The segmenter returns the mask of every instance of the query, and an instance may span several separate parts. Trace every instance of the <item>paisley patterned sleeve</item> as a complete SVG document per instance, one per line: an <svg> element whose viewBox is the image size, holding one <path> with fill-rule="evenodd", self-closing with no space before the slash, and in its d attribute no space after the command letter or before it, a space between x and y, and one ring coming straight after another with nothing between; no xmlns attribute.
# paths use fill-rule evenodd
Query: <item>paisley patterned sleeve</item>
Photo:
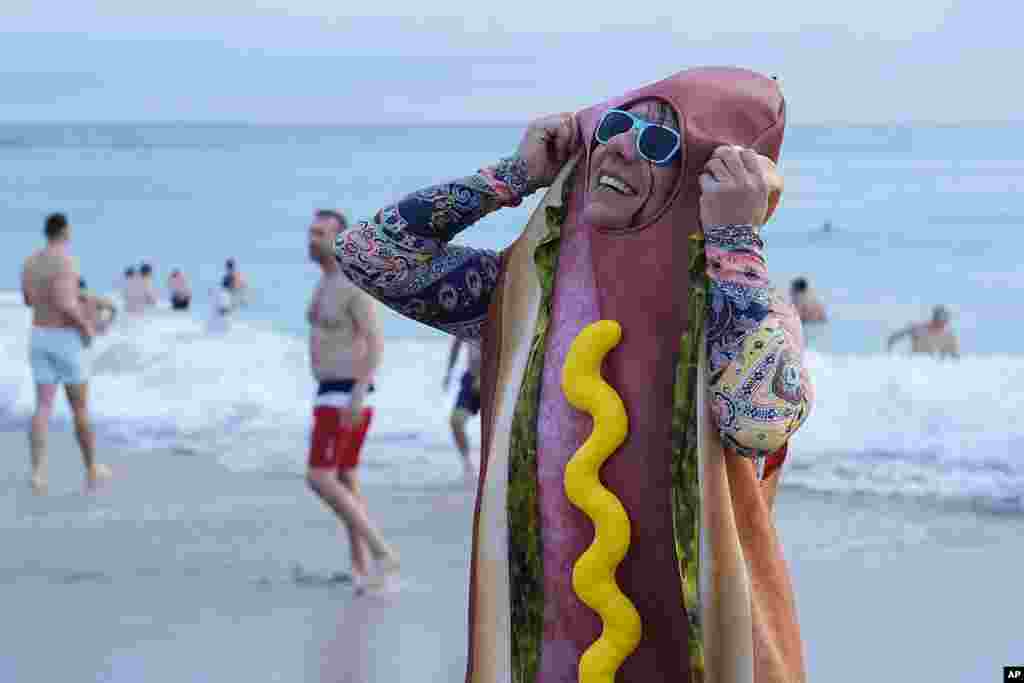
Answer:
<svg viewBox="0 0 1024 683"><path fill-rule="evenodd" d="M763 242L754 226L718 226L704 230L710 304L707 325L709 391L713 417L724 444L737 453L764 463L764 458L785 448L789 438L806 419L813 401L813 389L803 361L802 327L796 311L770 284L763 254Z"/></svg>
<svg viewBox="0 0 1024 683"><path fill-rule="evenodd" d="M447 244L459 233L486 215L502 207L518 205L534 188L528 188L526 166L521 158L513 156L468 177L423 189L381 209L372 219L356 223L339 234L335 244L335 253L346 276L367 293L400 314L464 339L477 340L481 338L490 300L497 283L499 256L496 252Z"/></svg>

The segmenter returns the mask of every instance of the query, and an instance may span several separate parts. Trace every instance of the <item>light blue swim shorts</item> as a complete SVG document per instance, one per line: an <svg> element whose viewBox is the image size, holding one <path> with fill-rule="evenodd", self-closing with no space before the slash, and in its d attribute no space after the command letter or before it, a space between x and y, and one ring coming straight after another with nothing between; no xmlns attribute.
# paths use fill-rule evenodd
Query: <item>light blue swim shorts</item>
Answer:
<svg viewBox="0 0 1024 683"><path fill-rule="evenodd" d="M87 382L89 374L87 353L78 331L71 328L47 328L33 327L31 336L29 357L34 379L37 384L83 384Z"/></svg>

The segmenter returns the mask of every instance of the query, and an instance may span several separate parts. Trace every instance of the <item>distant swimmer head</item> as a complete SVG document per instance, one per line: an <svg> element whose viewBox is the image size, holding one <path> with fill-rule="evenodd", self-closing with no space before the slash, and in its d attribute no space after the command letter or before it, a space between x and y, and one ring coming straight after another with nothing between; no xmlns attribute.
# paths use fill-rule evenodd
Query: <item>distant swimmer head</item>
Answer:
<svg viewBox="0 0 1024 683"><path fill-rule="evenodd" d="M132 278L135 276L136 272L135 268L132 266L130 266L125 269L124 274L126 278Z"/></svg>
<svg viewBox="0 0 1024 683"><path fill-rule="evenodd" d="M87 289L86 279L80 277L78 282L79 288L80 290L84 290Z"/></svg>
<svg viewBox="0 0 1024 683"><path fill-rule="evenodd" d="M149 277L152 273L152 268L150 264L146 263L142 263L139 270L140 274L144 277Z"/></svg>
<svg viewBox="0 0 1024 683"><path fill-rule="evenodd" d="M932 318L934 323L945 323L949 321L951 316L949 309L942 304L934 306Z"/></svg>
<svg viewBox="0 0 1024 683"><path fill-rule="evenodd" d="M793 293L797 294L801 294L805 292L808 288L808 283L806 279L807 278L799 277L793 280L791 284L791 289Z"/></svg>
<svg viewBox="0 0 1024 683"><path fill-rule="evenodd" d="M234 259L227 259L226 263L225 264L226 269L229 273L234 271L235 269L235 263Z"/></svg>
<svg viewBox="0 0 1024 683"><path fill-rule="evenodd" d="M44 233L48 240L53 241L57 241L69 238L70 227L66 216L62 213L54 213L47 216L45 223Z"/></svg>
<svg viewBox="0 0 1024 683"><path fill-rule="evenodd" d="M222 280L221 285L223 289L229 290L233 290L233 278L229 275L225 275Z"/></svg>

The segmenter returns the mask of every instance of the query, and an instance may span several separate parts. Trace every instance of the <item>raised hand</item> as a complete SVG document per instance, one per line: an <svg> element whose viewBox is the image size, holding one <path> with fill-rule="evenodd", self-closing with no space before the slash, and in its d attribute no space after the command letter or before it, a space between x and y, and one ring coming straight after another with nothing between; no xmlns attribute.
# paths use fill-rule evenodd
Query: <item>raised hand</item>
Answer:
<svg viewBox="0 0 1024 683"><path fill-rule="evenodd" d="M528 187L530 191L549 186L561 168L581 146L580 135L574 115L570 113L563 113L539 118L529 124L520 143L517 154L525 161L528 175Z"/></svg>
<svg viewBox="0 0 1024 683"><path fill-rule="evenodd" d="M785 183L771 160L751 150L732 146L719 146L713 153L699 179L701 189L700 210L702 224L706 227L712 226L750 224L757 226L763 225L772 212Z"/></svg>

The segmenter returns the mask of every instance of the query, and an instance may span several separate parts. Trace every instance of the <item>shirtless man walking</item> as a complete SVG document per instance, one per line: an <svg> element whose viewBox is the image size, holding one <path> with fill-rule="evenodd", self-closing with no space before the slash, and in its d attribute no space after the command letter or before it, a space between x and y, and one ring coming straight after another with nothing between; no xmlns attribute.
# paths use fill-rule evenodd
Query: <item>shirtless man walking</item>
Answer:
<svg viewBox="0 0 1024 683"><path fill-rule="evenodd" d="M38 493L45 492L47 484L46 439L58 386L63 384L73 413L76 436L81 449L86 472L87 483L91 487L110 474L108 467L95 462L95 437L88 416L88 372L85 351L95 335L95 329L79 302L79 274L75 261L68 251L70 228L65 215L57 213L47 217L45 225L46 246L33 254L25 261L22 273L22 288L25 304L33 309L30 349L30 361L37 392L36 409L31 422L30 439L33 489Z"/></svg>
<svg viewBox="0 0 1024 683"><path fill-rule="evenodd" d="M460 390L450 416L450 424L453 437L463 462L463 473L465 481L473 481L476 477L476 470L470 458L469 445L465 427L468 420L479 413L481 406L480 383L481 355L478 346L465 342L468 352L468 366L461 379ZM446 391L450 383L452 371L456 362L460 348L464 342L456 337L453 341L449 354L448 365L443 382L443 386Z"/></svg>
<svg viewBox="0 0 1024 683"><path fill-rule="evenodd" d="M936 355L940 358L950 357L958 359L960 355L959 343L956 336L949 327L950 314L946 306L938 305L933 308L933 315L930 321L912 324L890 335L887 341L887 350L891 350L896 341L907 335L911 338L911 353L916 354L925 354Z"/></svg>
<svg viewBox="0 0 1024 683"><path fill-rule="evenodd" d="M382 335L371 298L351 283L341 271L334 255L334 242L338 232L346 226L344 217L335 211L318 211L309 230L309 255L320 267L323 273L307 312L307 319L311 326L310 349L312 372L319 385L314 405L314 422L307 478L310 487L346 526L350 542L353 579L358 589L379 583L399 569L399 555L385 540L368 516L366 502L360 491L356 475L360 449L373 412L363 407L382 353ZM376 561L376 571L372 571L371 559Z"/></svg>

